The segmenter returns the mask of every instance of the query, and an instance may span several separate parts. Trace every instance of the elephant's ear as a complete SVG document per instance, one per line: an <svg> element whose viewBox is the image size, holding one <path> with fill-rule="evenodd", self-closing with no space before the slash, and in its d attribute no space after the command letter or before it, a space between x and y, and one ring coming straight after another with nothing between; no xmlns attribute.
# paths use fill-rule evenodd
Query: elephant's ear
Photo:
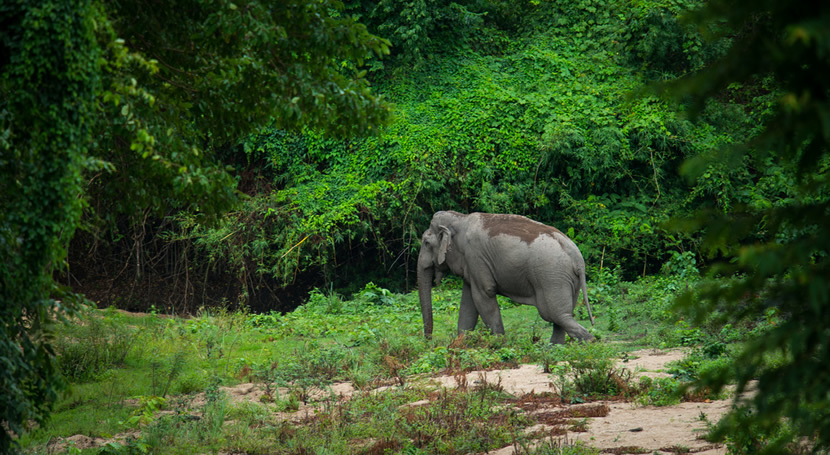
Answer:
<svg viewBox="0 0 830 455"><path fill-rule="evenodd" d="M438 252L438 264L440 265L445 263L446 259L446 254L449 248L452 236L451 231L444 225L440 226L441 231Z"/></svg>

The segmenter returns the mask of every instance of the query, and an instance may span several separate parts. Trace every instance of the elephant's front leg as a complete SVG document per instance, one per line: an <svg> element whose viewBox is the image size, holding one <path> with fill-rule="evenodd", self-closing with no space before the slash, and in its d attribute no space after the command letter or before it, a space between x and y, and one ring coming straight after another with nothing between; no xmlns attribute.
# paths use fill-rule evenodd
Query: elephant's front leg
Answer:
<svg viewBox="0 0 830 455"><path fill-rule="evenodd" d="M478 312L473 301L470 285L465 281L463 286L461 302L459 310L458 327L458 333L460 334L464 331L473 330L477 324L479 316Z"/></svg>
<svg viewBox="0 0 830 455"><path fill-rule="evenodd" d="M484 288L472 284L470 289L473 301L480 317L490 330L496 334L505 334L502 318L494 288Z"/></svg>

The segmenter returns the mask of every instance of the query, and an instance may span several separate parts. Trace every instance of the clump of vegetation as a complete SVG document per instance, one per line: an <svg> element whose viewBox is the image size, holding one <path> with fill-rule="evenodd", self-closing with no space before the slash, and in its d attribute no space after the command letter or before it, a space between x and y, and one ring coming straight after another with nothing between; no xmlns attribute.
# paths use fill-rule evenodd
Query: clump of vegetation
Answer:
<svg viewBox="0 0 830 455"><path fill-rule="evenodd" d="M551 351L548 358L555 358L557 362L554 366L547 367L556 378L554 383L563 402L568 403L578 403L603 399L621 399L629 397L635 394L632 382L632 375L631 371L616 365L620 352L613 345L598 343L589 344L581 343L574 343L564 346L559 345L546 348Z"/></svg>
<svg viewBox="0 0 830 455"><path fill-rule="evenodd" d="M73 320L67 330L63 332L63 336L56 340L55 347L58 358L59 369L65 378L74 382L82 382L94 379L97 375L110 369L123 366L127 356L139 343L137 330L128 327L110 318L103 317L94 311L86 311Z"/></svg>
<svg viewBox="0 0 830 455"><path fill-rule="evenodd" d="M449 282L435 290L437 334L430 342L423 337L416 293L397 294L373 284L349 298L316 292L304 309L286 315L205 311L190 319L170 318L156 314L133 316L113 311L92 311L89 317L113 334L128 329L133 345L121 362L103 364L94 376L67 378L73 382L72 393L61 399L54 421L21 437L22 446L36 450L51 439L77 434L114 435L128 431L140 432L130 440L117 440L98 449L105 453L172 451L318 451L373 453L379 449L394 453L425 452L470 453L509 446L530 448L536 435L523 430L538 423L549 423L566 432L583 431L591 414L572 415L528 412L545 403L574 403L613 399L637 399L649 404L671 404L670 393L682 387L678 380L639 384L627 370L617 365L626 345L605 343L553 345L537 334L551 330L533 308L502 301L507 334L496 337L483 328L454 337L459 291L455 283ZM518 398L507 394L498 382L467 378L470 371L514 367L527 362L547 365L557 394ZM424 381L435 374L455 376L455 388L437 389ZM223 389L241 382L254 399L231 400L232 389ZM333 391L339 381L349 381L356 391L347 399ZM66 339L73 339L93 326L66 327ZM631 333L607 330L604 335L608 340L631 338ZM633 288L654 286L652 279L634 283L619 282ZM610 298L606 288L596 287L597 298ZM590 448L569 447L576 453L592 453ZM652 305L652 301L636 301L631 308ZM702 344L700 353L713 351ZM648 294L659 301L660 292Z"/></svg>

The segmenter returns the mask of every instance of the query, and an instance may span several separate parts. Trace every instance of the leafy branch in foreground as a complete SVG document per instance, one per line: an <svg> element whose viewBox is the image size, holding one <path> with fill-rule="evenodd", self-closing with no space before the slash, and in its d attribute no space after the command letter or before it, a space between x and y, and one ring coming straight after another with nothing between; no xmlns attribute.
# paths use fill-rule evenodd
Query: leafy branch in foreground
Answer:
<svg viewBox="0 0 830 455"><path fill-rule="evenodd" d="M291 2L209 2L194 0L178 5L177 14L144 2L102 2L107 18L98 31L107 62L101 75L105 86L98 99L99 116L95 126L100 136L90 154L111 165L108 171L91 180L87 192L97 214L112 223L117 215L140 219L149 208L155 216L169 215L171 210L186 208L189 213L213 215L222 213L236 202L235 183L217 156L256 129L270 125L291 131L308 128L346 137L371 133L388 118L388 107L382 99L372 93L361 67L367 57L389 54L389 41L369 34L366 27L338 13L344 6L336 0Z"/></svg>
<svg viewBox="0 0 830 455"><path fill-rule="evenodd" d="M712 1L692 17L702 25L724 20L737 34L733 48L727 56L712 67L676 85L679 93L691 96L699 110L709 97L720 95L730 84L758 85L759 80L772 74L776 85L777 101L762 133L750 143L720 151L716 156L703 156L685 163L686 174L697 178L714 158L732 168L747 163L760 169L775 161L781 163L782 171L795 182L792 196L778 198L767 204L738 207L729 214L703 213L695 220L684 223L687 230L705 230L705 247L722 258L709 273L737 277L725 284L715 282L700 287L694 297L690 292L681 300L683 307L699 321L713 319L732 322L757 320L770 311L783 316L783 322L748 342L731 367L714 370L700 378L700 385L717 389L736 379L738 394L746 390L751 380L758 379L758 393L723 420L715 431L716 437L727 438L738 453L780 453L806 437L816 452L830 450L830 369L830 314L827 310L830 299L827 284L830 277L830 238L825 234L830 225L830 183L827 172L830 155L830 93L828 49L830 45L830 12L807 1L791 2ZM785 431L780 430L784 418L787 422Z"/></svg>
<svg viewBox="0 0 830 455"><path fill-rule="evenodd" d="M11 1L0 4L3 25L0 29L0 175L0 299L0 399L0 452L7 453L12 445L12 433L21 434L32 421L42 423L48 416L62 381L53 359L51 327L56 315L70 309L50 298L59 292L51 276L64 265L67 243L76 229L81 209L81 168L92 136L88 121L94 108L92 101L100 83L97 77L100 52L95 43L92 24L101 15L92 2Z"/></svg>
<svg viewBox="0 0 830 455"><path fill-rule="evenodd" d="M12 444L12 433L21 434L29 421L42 423L48 416L61 382L56 368L49 326L68 309L52 298L66 293L56 287L53 276L65 270L68 245L80 223L83 210L107 221L98 225L115 237L132 237L129 257L139 264L148 257L142 246L150 215L163 216L185 208L199 217L219 215L236 202L235 183L214 154L270 121L286 129L314 128L343 136L371 132L388 116L387 105L371 92L361 67L367 55L386 55L390 44L340 12L345 6L336 0L285 2L178 2L176 12L147 2L13 0L0 3L0 258L0 390L0 452L6 453Z"/></svg>

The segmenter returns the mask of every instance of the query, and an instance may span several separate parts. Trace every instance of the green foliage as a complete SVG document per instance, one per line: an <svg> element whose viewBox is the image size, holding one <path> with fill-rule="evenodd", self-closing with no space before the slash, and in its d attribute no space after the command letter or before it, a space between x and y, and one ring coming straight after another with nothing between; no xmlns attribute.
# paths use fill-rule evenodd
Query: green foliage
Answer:
<svg viewBox="0 0 830 455"><path fill-rule="evenodd" d="M106 444L97 451L98 455L139 455L148 453L149 446L141 441L133 440L128 440L126 443L112 442Z"/></svg>
<svg viewBox="0 0 830 455"><path fill-rule="evenodd" d="M28 421L43 422L55 397L58 385L48 326L70 308L73 297L54 285L53 276L63 272L67 250L84 208L107 224L90 223L89 228L108 228L111 240L131 233L138 277L142 276L146 251L142 247L150 213L161 217L184 207L195 220L213 217L236 203L235 183L215 153L270 120L281 128L298 129L306 127L341 135L368 133L387 118L387 106L370 92L362 66L367 55L388 55L388 41L369 34L364 26L338 14L344 5L335 1L266 4L197 1L179 5L177 15L156 5L116 2L3 2L0 63L0 191L2 202L0 221L2 323L1 356L6 362L0 381L4 394L0 451L10 448L9 432L21 433ZM95 251L98 238L88 247ZM61 305L50 298L61 296Z"/></svg>
<svg viewBox="0 0 830 455"><path fill-rule="evenodd" d="M340 1L286 3L276 2L195 2L179 5L184 13L172 15L167 10L139 2L98 2L103 15L96 20L95 37L101 65L95 76L101 87L95 93L95 117L88 122L96 137L83 164L88 181L80 200L85 202L84 235L72 246L88 253L79 260L82 269L96 269L92 264L112 262L104 267L130 267L135 281L161 273L187 276L192 246L189 240L181 242L180 231L198 223L209 223L240 203L232 168L222 161L239 140L268 124L290 131L306 129L339 137L372 134L388 117L388 105L371 92L362 67L369 56L381 57L389 53L389 42L368 33L366 27L341 14L344 7ZM184 229L174 225L167 217L179 214L186 220Z"/></svg>
<svg viewBox="0 0 830 455"><path fill-rule="evenodd" d="M680 402L682 398L682 390L681 385L676 379L664 377L653 379L647 376L643 376L640 380L639 386L640 390L640 394L637 398L638 403L643 405L662 406L668 406L676 404Z"/></svg>
<svg viewBox="0 0 830 455"><path fill-rule="evenodd" d="M337 14L343 5L335 1L274 4L251 2L223 2L207 4L197 0L188 5L180 4L182 14L171 15L168 11L141 3L104 2L110 21L105 23L102 47L107 49L108 64L105 68L105 89L99 96L101 136L93 153L111 165L90 189L99 216L127 215L140 222L140 214L148 208L157 215L168 215L170 208L186 207L191 215L220 213L235 203L234 182L217 159L218 150L232 145L243 136L270 121L281 128L294 129L309 127L342 135L368 132L384 120L387 108L378 97L372 95L359 68L368 54L388 54L388 42L369 34L365 27ZM340 63L352 64L351 70L342 70Z"/></svg>
<svg viewBox="0 0 830 455"><path fill-rule="evenodd" d="M71 326L64 332L64 336L54 342L54 346L60 371L65 378L73 382L81 382L95 379L97 375L111 368L122 366L127 356L138 341L136 331L128 328L122 324L109 318L103 318L91 312L83 312L84 323L80 323L81 319L75 319L70 322Z"/></svg>
<svg viewBox="0 0 830 455"><path fill-rule="evenodd" d="M246 165L234 160L240 174L256 173L256 180L245 184L255 196L217 228L194 226L190 218L181 220L185 238L196 238L202 268L230 268L244 286L243 299L262 291L261 280L275 280L284 287L318 271L322 277L309 285L352 289L367 281L405 283L402 275L417 253L417 239L433 212L440 209L521 213L571 232L589 263L619 264L627 278L658 270L674 251L695 250L694 237L671 235L660 226L673 215L715 200L718 207L729 208L740 198L735 181L751 182L755 175L722 172L689 185L675 171L683 159L751 134L741 126L755 117L735 108L732 116L718 115L725 110L712 107L712 121L696 125L676 114L674 106L654 98L632 99L629 95L644 84L639 66L632 66L623 42L628 15L620 13L620 8L633 8L639 14L650 6L588 1L512 5L513 19L501 3L479 4L420 2L352 6L362 19L415 40L441 42L440 50L418 49L433 60L403 72L377 69L377 90L396 105L393 121L377 137L336 140L308 129L297 135L273 127L249 138L241 149ZM443 36L439 23L456 20L449 11L473 13L484 22L446 27L446 33L497 28L505 40L495 53L473 45L458 47ZM409 48L399 49L401 58L417 59ZM754 199L768 198L770 192L757 187ZM672 18L689 5L678 4L671 8ZM447 13L425 15L426 9Z"/></svg>
<svg viewBox="0 0 830 455"><path fill-rule="evenodd" d="M78 225L82 204L78 196L82 190L81 169L87 161L87 146L92 140L90 124L94 113L93 99L100 87L99 69L101 52L94 41L95 21L104 18L94 2L8 1L0 6L3 26L0 36L0 159L0 264L0 357L3 363L0 375L0 388L4 391L0 400L0 451L7 452L12 444L11 433L21 434L31 422L42 423L48 416L61 385L52 347L52 327L56 318L62 318L73 306L74 297L59 289L52 280L53 273L63 270L67 245ZM62 294L61 303L51 298Z"/></svg>
<svg viewBox="0 0 830 455"><path fill-rule="evenodd" d="M687 345L709 335L710 331L717 331L720 327L691 326L687 321L683 321L673 307L677 296L698 282L700 278L696 274L694 265L688 260L691 255L677 254L666 269L680 271L675 275L660 274L643 277L634 282L627 282L620 279L619 268L615 269L589 270L589 276L594 277L589 283L589 296L597 322L595 333L610 332L608 336L618 336L632 341L639 339L648 344L664 348Z"/></svg>
<svg viewBox="0 0 830 455"><path fill-rule="evenodd" d="M631 379L631 372L616 366L616 360L619 355L618 349L614 346L602 343L573 343L565 345L557 345L550 348L554 350L554 356L562 363L552 370L558 377L556 382L561 396L566 402L580 402L590 399L595 399L625 396L631 396L634 391L629 383Z"/></svg>
<svg viewBox="0 0 830 455"><path fill-rule="evenodd" d="M390 0L372 1L356 1L350 10L376 34L389 38L393 44L392 53L393 68L423 67L429 64L444 51L468 47L494 52L501 48L507 40L502 31L506 27L514 26L526 5L522 3L499 1L470 1L424 0L394 1ZM378 70L387 65L376 64L373 69Z"/></svg>
<svg viewBox="0 0 830 455"><path fill-rule="evenodd" d="M633 59L642 65L650 77L666 80L702 69L707 64L727 51L730 43L729 39L708 40L691 24L682 20L680 15L699 8L705 3L698 0L638 1L632 14L628 15L629 21L622 37ZM714 29L719 24L710 24Z"/></svg>
<svg viewBox="0 0 830 455"><path fill-rule="evenodd" d="M280 287L300 296L314 287L336 288L347 296L369 281L397 291L409 285L407 272L417 253L417 239L433 212L440 209L521 213L571 232L589 263L620 265L625 279L657 271L674 252L697 251L697 235L668 234L662 222L701 206L727 211L738 204L769 204L789 180L785 169L733 168L714 163L694 181L684 181L676 171L682 160L758 135L758 120L769 116L771 81L731 87L728 94L710 102L697 124L677 114L678 106L652 97L631 98L658 70L679 74L700 69L730 41L710 45L702 42L700 33L677 19L683 11L699 6L697 1L639 2L581 0L574 2L430 2L351 2L328 19L361 29L345 16L349 14L394 42L395 57L387 69L378 61L334 53L345 75L354 72L354 60L367 62L378 92L396 108L386 128L375 135L340 138L325 126L342 124L334 116L323 122L287 122L291 115L265 116L263 104L271 98L243 93L244 104L232 100L204 115L215 84L238 90L242 79L271 87L262 42L239 40L241 23L210 8L174 19L151 16L140 20L175 21L147 43L134 38L112 48L119 61L109 74L124 87L135 72L141 73L134 91L110 89L110 104L126 105L140 126L152 140L116 141L130 131L120 133L110 148L131 172L128 180L109 172L92 181L95 194L130 194L115 211L96 204L100 213L134 213L132 223L118 223L111 236L121 247L117 254L135 256L137 278L150 268L196 287L190 273L228 284L225 305L247 305L256 311L291 309L296 302L283 302ZM224 165L230 165L246 198L216 225L204 224L205 216L232 203ZM200 30L207 24L227 40L209 60L184 50L179 42L214 49ZM181 182L193 182L191 198L166 184L162 174L169 168L185 172ZM158 25L113 20L112 34L128 36ZM282 17L264 18L256 5L226 5L228 10L249 13L251 27ZM181 207L174 221L147 219L147 205L163 208L157 216ZM192 122L200 127L166 137L168 123ZM365 36L358 48L383 52L385 41ZM242 117L264 126L253 134L236 123ZM171 259L165 246L145 248L154 237L180 253ZM137 179L152 180L152 188L135 191ZM145 173L145 161L159 162L158 173ZM164 56L165 65L146 57L151 49ZM192 91L173 90L162 81L171 80ZM134 7L121 5L114 14L119 18ZM124 154L127 142L137 148Z"/></svg>
<svg viewBox="0 0 830 455"><path fill-rule="evenodd" d="M721 368L700 377L699 384L719 391L727 381L737 381L737 394L745 391L750 381L758 380L758 392L748 405L734 410L715 430L716 437L734 440L733 449L742 453L779 453L790 443L807 437L814 452L826 451L830 445L830 426L828 422L828 333L827 236L821 234L828 227L827 168L830 134L827 70L828 28L830 21L826 11L810 3L770 2L730 2L714 1L691 17L702 26L724 22L738 33L728 54L710 67L674 86L679 95L689 97L693 113L703 111L709 99L737 92L747 92L773 86L772 97L764 97L761 131L754 139L692 159L684 165L685 173L693 178L706 174L713 158L730 170L748 165L762 170L764 186L777 181L775 197L757 197L751 193L762 185L745 188L752 199L726 213L708 212L685 224L688 229L706 229L704 247L719 260L709 273L737 277L729 281L705 281L698 291L683 298L683 308L699 322L715 318L719 323L752 324L762 320L769 309L783 316L781 321L746 343L729 368ZM788 423L782 432L782 420Z"/></svg>
<svg viewBox="0 0 830 455"><path fill-rule="evenodd" d="M155 396L142 396L137 398L140 403L139 407L135 410L130 418L123 422L124 425L131 428L141 425L146 425L150 423L155 419L156 413L164 408L167 403L163 397Z"/></svg>
<svg viewBox="0 0 830 455"><path fill-rule="evenodd" d="M770 453L791 453L795 454L810 453L810 449L799 443L799 434L791 424L786 421L780 422L773 428L759 423L757 417L751 416L754 412L751 406L740 406L732 412L726 415L719 425L723 427L744 428L744 431L734 432L723 438L728 450L732 453L747 454Z"/></svg>

